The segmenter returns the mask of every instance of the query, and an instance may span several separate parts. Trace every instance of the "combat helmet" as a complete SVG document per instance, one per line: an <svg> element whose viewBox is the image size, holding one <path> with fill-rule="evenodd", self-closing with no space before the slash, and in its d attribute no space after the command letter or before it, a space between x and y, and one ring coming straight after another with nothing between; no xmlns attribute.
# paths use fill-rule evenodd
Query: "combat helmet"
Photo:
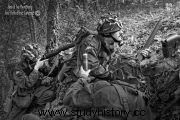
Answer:
<svg viewBox="0 0 180 120"><path fill-rule="evenodd" d="M170 35L165 41L162 41L162 48L164 57L166 57L166 58L174 55L176 51L177 51L179 46L180 46L180 34L174 34Z"/></svg>
<svg viewBox="0 0 180 120"><path fill-rule="evenodd" d="M38 58L40 54L39 50L39 46L36 44L29 44L25 45L22 49L21 54L21 60L24 61L28 61L35 62L33 61L37 60L37 58Z"/></svg>
<svg viewBox="0 0 180 120"><path fill-rule="evenodd" d="M113 33L118 31L122 29L123 25L122 27L122 23L115 18L107 17L101 17L100 21L99 21L97 29L98 33L104 35L105 36L109 36Z"/></svg>
<svg viewBox="0 0 180 120"><path fill-rule="evenodd" d="M21 63L20 61L23 70L27 75L32 71L34 67L36 62L40 55L41 54L39 50L39 46L38 45L33 43L34 44L26 44L22 49L20 59L21 57Z"/></svg>

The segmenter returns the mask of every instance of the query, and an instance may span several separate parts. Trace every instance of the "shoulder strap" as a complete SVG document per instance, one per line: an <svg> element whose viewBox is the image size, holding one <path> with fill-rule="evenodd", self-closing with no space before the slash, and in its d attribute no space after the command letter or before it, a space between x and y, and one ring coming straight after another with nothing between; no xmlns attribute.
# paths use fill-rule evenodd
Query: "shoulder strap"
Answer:
<svg viewBox="0 0 180 120"><path fill-rule="evenodd" d="M130 84L126 82L118 80L111 81L113 82L111 83L116 84L125 86L130 87L134 89L136 89L135 85Z"/></svg>
<svg viewBox="0 0 180 120"><path fill-rule="evenodd" d="M119 98L123 104L124 105L124 109L128 112L129 111L128 98L126 93L124 89L122 89L124 88L116 84L112 84L116 90L119 96Z"/></svg>

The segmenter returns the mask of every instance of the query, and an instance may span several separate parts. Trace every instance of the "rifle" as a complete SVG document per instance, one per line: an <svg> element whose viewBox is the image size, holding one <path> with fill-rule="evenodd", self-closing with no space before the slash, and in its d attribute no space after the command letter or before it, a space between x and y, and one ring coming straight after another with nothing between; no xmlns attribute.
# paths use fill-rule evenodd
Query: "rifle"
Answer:
<svg viewBox="0 0 180 120"><path fill-rule="evenodd" d="M62 51L66 50L73 47L81 42L83 39L84 38L91 34L95 35L98 34L96 31L92 31L84 27L81 27L81 28L78 32L75 38L74 42L71 43L64 46L60 47L59 48L55 50L50 53L44 54L42 58L39 60L43 60L48 59L52 57L57 55L58 54Z"/></svg>
<svg viewBox="0 0 180 120"><path fill-rule="evenodd" d="M160 17L160 20L156 23L155 27L151 33L148 39L143 47L140 51L140 52L139 51L137 57L140 62L143 58L144 57L140 54L141 51L147 48L154 42L154 38L156 34L162 23L162 19Z"/></svg>
<svg viewBox="0 0 180 120"><path fill-rule="evenodd" d="M83 38L84 38L90 35L90 34L95 35L99 34L95 31L90 30L84 27L81 27L81 28L76 35L75 38L74 42L68 44L64 46L60 47L57 49L51 52L52 53L44 54L43 57L39 60L43 60L48 59L57 55L62 51L66 50L73 47L82 42ZM64 76L63 73L66 71L67 67L66 63L64 64L63 65L59 74L57 77L59 78L57 79L61 81L62 80ZM54 69L55 67L53 64L53 68L52 66L51 70L47 76L48 77ZM35 61L34 63L36 63ZM57 81L56 82L57 84Z"/></svg>

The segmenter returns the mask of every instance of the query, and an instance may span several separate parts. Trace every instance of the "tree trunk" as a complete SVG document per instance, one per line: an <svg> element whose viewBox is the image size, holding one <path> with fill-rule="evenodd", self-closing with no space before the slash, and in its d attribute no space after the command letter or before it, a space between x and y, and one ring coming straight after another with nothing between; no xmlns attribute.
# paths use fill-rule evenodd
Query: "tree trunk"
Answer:
<svg viewBox="0 0 180 120"><path fill-rule="evenodd" d="M100 8L99 1L99 0L96 0L95 4L96 2L96 9L98 13Z"/></svg>
<svg viewBox="0 0 180 120"><path fill-rule="evenodd" d="M39 15L35 15L31 17L32 29L33 30L32 33L33 31L32 35L34 35L35 42L41 44L43 46L47 45L46 44L47 38L47 6L48 0L38 0L34 1L32 5L34 9L34 11L39 11L40 14Z"/></svg>
<svg viewBox="0 0 180 120"><path fill-rule="evenodd" d="M27 17L29 24L30 29L29 27L30 31L31 37L32 42L37 42L35 36L36 36L35 31L34 21L32 16L28 16L28 19Z"/></svg>
<svg viewBox="0 0 180 120"><path fill-rule="evenodd" d="M6 67L7 67L9 60L9 55L7 51L8 51L9 43L12 37L12 30L14 22L15 21L14 16L11 16L5 15L5 11L7 10L8 5L8 1L4 0L2 2L2 10L1 8L0 12L2 12L2 13L0 17L0 21L1 21L0 25L0 29L3 29L3 25L6 24L8 27L8 34L6 34L6 37L5 34L1 33L0 34L3 35L4 35L2 38L1 36L0 42L1 40L2 49L2 53L3 57L1 59L3 62L2 73L5 73L1 75L4 75L0 77L3 79L0 79L1 81L1 100L2 100L0 104L4 104L3 103L7 95L8 91L8 89L6 89L7 85L8 85L9 79L6 73L7 73Z"/></svg>
<svg viewBox="0 0 180 120"><path fill-rule="evenodd" d="M56 15L57 5L57 1L55 0L49 0L49 3L47 11L47 42L46 51L49 52L53 49L56 43L56 38L54 33L55 25L55 20L57 13Z"/></svg>
<svg viewBox="0 0 180 120"><path fill-rule="evenodd" d="M83 9L86 10L88 9L88 0L82 0L83 2Z"/></svg>

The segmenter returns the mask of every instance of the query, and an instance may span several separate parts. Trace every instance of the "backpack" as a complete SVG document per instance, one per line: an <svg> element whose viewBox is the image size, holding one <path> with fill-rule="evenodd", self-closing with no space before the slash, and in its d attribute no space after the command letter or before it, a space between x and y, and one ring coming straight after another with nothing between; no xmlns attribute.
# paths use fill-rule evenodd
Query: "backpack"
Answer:
<svg viewBox="0 0 180 120"><path fill-rule="evenodd" d="M138 110L143 110L147 113L146 114L145 116L132 116L132 114L128 116L113 116L113 115L106 117L108 116L100 115L96 116L98 120L106 120L107 118L115 120L123 120L127 119L128 120L135 119L140 120L138 119L146 120L150 120L151 118L151 113L150 109L147 105L147 102L144 97L142 93L129 84L121 81L116 80L118 81L109 82L102 80L95 82L85 87L85 85L82 81L78 81L71 86L67 92L64 98L64 104L67 106L72 107L72 109L80 108L83 109L96 108L94 109L102 108L108 110L112 109L117 110L133 111ZM90 88L91 93L90 91L86 88ZM88 116L81 116L84 117L90 117Z"/></svg>

